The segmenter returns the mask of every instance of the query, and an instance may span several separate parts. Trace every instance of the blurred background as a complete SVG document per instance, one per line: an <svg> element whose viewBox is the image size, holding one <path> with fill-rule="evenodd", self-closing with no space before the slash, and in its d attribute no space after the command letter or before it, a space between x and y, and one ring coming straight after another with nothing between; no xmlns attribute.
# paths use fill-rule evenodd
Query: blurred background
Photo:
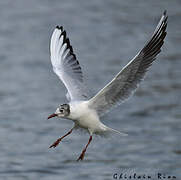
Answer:
<svg viewBox="0 0 181 180"><path fill-rule="evenodd" d="M77 1L71 0L67 1L59 0L34 0L28 1L18 0L14 1L8 0L0 0L0 89L0 180L30 180L41 179L45 180L78 179L84 180L97 179L113 180L113 173L123 173L130 175L134 173L151 175L153 176L159 172L181 178L181 140L181 100L180 96L181 88L181 0L175 0L148 1L142 0L137 1L129 0L95 0L89 1L81 0ZM132 98L122 105L107 114L102 120L107 125L129 134L130 136L105 139L95 137L88 149L84 161L79 163L75 162L88 140L89 135L74 132L69 136L55 149L48 148L58 137L64 135L72 126L73 122L60 119L47 120L48 115L54 112L58 105L66 102L65 95L66 90L53 71L50 63L49 44L51 35L56 25L62 25L67 32L76 55L82 67L89 88L95 93L112 79L130 59L132 59L150 37L159 20L161 15L166 8L169 17L168 22L168 33L162 51L148 73L145 80Z"/></svg>

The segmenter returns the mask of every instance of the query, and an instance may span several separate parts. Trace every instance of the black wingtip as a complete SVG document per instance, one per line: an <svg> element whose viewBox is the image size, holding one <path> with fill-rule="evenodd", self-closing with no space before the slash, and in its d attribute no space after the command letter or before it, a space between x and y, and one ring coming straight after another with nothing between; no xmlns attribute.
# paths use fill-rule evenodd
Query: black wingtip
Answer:
<svg viewBox="0 0 181 180"><path fill-rule="evenodd" d="M63 31L63 27L62 26L58 26L57 24L56 28L62 31Z"/></svg>
<svg viewBox="0 0 181 180"><path fill-rule="evenodd" d="M164 11L163 15L166 16L167 12L167 10L164 10Z"/></svg>
<svg viewBox="0 0 181 180"><path fill-rule="evenodd" d="M60 34L63 35L64 39L64 43L65 43L66 37L66 31L65 30Z"/></svg>
<svg viewBox="0 0 181 180"><path fill-rule="evenodd" d="M69 38L66 39L67 46L70 50L73 54L73 49L71 45L70 44Z"/></svg>

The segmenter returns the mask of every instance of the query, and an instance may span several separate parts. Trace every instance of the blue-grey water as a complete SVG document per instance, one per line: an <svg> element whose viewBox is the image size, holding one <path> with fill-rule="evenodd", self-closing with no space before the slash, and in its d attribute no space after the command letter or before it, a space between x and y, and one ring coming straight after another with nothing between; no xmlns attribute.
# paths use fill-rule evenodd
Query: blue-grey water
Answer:
<svg viewBox="0 0 181 180"><path fill-rule="evenodd" d="M17 0L0 0L0 7L0 125L0 180L66 180L75 179L86 180L96 179L112 180L115 173L122 174L127 177L135 173L149 175L154 179L158 179L155 174L162 173L166 176L176 176L177 180L181 178L181 55L181 0L148 1L120 0L95 0L89 1L81 0L77 1L71 0L67 1L59 0L33 0L29 1ZM54 112L58 105L66 102L65 95L66 91L63 85L53 72L50 62L49 45L51 34L56 25L63 25L66 30L82 68L89 87L94 93L108 83L133 56L140 50L151 35L164 9L167 9L169 17L168 26L168 33L162 51L156 61L148 72L145 80L132 98L122 105L110 112L102 119L104 124L130 134L126 137L119 137L108 139L103 139L99 137L94 138L87 151L84 162L75 162L88 140L88 134L74 132L68 137L55 149L48 148L58 137L65 134L74 124L70 121L58 119L47 120L48 115Z"/></svg>

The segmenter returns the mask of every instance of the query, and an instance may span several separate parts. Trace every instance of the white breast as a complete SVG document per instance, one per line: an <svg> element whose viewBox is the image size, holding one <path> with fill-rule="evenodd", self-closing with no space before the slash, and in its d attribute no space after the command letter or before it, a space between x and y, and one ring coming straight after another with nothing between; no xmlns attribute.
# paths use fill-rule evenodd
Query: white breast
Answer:
<svg viewBox="0 0 181 180"><path fill-rule="evenodd" d="M87 129L92 130L93 132L98 130L100 126L100 124L102 124L99 120L99 118L95 110L89 108L87 104L87 101L78 101L80 102L76 102L70 103L70 113L69 118L73 120L81 127Z"/></svg>

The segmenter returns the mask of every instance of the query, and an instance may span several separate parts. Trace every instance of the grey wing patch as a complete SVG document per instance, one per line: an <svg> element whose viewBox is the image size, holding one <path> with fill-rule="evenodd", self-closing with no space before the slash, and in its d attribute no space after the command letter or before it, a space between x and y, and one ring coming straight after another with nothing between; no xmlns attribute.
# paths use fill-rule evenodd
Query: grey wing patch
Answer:
<svg viewBox="0 0 181 180"><path fill-rule="evenodd" d="M109 83L101 90L91 99L89 101L89 106L97 111L99 115L103 115L106 112L110 110L113 106L121 104L123 102L131 96L134 92L138 86L139 84L143 79L145 75L145 74L149 67L156 58L157 54L160 53L162 45L163 45L166 34L167 20L166 11L165 11L159 23L150 40L138 54L120 71L110 83Z"/></svg>

